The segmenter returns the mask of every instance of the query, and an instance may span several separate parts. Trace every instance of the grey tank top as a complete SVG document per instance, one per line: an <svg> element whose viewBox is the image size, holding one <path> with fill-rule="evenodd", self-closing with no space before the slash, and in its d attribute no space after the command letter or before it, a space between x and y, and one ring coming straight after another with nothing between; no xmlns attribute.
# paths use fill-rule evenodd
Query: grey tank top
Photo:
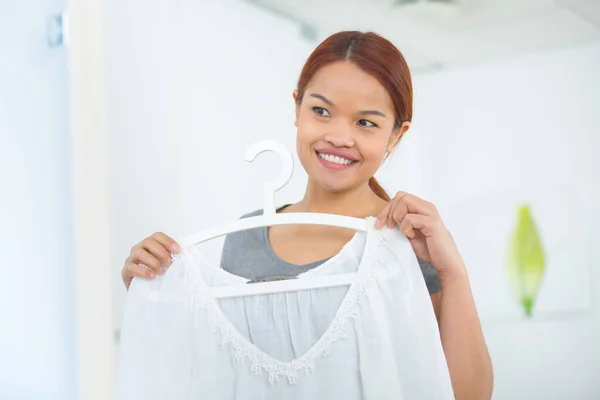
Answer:
<svg viewBox="0 0 600 400"><path fill-rule="evenodd" d="M286 262L275 254L268 240L268 232L266 226L233 233L226 236L221 258L221 267L228 272L247 279L263 279L274 276L296 276L323 264L327 259L321 260L308 264L297 265ZM440 281L437 272L432 265L419 260L421 270L430 294L438 293L441 289ZM261 215L263 210L258 210L241 216L244 218Z"/></svg>

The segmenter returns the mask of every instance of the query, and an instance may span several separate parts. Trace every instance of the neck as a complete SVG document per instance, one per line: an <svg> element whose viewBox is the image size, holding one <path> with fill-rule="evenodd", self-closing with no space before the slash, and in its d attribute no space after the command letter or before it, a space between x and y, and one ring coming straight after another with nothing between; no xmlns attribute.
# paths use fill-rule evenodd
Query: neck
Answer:
<svg viewBox="0 0 600 400"><path fill-rule="evenodd" d="M302 200L293 206L296 212L306 212L325 213L349 216L361 218L377 215L385 205L385 201L377 196L370 188L367 183L357 188L342 192L330 192L309 181L305 194Z"/></svg>

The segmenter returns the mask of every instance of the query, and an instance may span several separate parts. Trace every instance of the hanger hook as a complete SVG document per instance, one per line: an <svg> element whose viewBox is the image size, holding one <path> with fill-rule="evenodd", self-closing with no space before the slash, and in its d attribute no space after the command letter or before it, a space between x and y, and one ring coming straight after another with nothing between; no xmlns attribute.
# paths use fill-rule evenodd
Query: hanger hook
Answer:
<svg viewBox="0 0 600 400"><path fill-rule="evenodd" d="M258 155L266 151L271 151L277 154L281 160L281 168L278 177L272 181L265 182L264 187L264 201L263 214L276 214L275 201L275 192L279 190L288 183L292 175L294 167L292 154L284 145L274 140L264 140L255 143L248 148L245 153L244 160L252 163Z"/></svg>

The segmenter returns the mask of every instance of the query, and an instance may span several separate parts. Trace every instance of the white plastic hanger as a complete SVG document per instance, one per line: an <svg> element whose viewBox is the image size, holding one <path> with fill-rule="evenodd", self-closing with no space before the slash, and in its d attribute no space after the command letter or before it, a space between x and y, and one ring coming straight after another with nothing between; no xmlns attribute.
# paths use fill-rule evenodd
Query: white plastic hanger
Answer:
<svg viewBox="0 0 600 400"><path fill-rule="evenodd" d="M367 232L369 228L367 219L320 213L277 213L275 206L275 192L279 190L290 180L294 168L292 155L281 143L271 140L265 140L254 144L245 152L245 160L252 163L258 155L266 151L271 151L279 155L282 165L280 173L276 180L264 183L264 202L263 215L241 219L202 230L185 238L180 243L186 248L228 234L254 228L293 224L305 224L334 226ZM355 273L333 275L258 283L234 285L212 288L211 293L215 298L222 298L293 291L305 289L350 285L354 281Z"/></svg>

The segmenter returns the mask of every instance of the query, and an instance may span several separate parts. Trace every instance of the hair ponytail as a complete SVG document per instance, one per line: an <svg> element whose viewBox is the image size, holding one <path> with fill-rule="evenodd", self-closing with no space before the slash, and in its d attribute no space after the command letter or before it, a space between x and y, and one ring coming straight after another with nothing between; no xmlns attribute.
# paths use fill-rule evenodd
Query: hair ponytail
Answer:
<svg viewBox="0 0 600 400"><path fill-rule="evenodd" d="M371 189L377 196L386 201L390 201L391 199L390 197L385 190L379 183L376 179L375 177L371 177L368 182Z"/></svg>

